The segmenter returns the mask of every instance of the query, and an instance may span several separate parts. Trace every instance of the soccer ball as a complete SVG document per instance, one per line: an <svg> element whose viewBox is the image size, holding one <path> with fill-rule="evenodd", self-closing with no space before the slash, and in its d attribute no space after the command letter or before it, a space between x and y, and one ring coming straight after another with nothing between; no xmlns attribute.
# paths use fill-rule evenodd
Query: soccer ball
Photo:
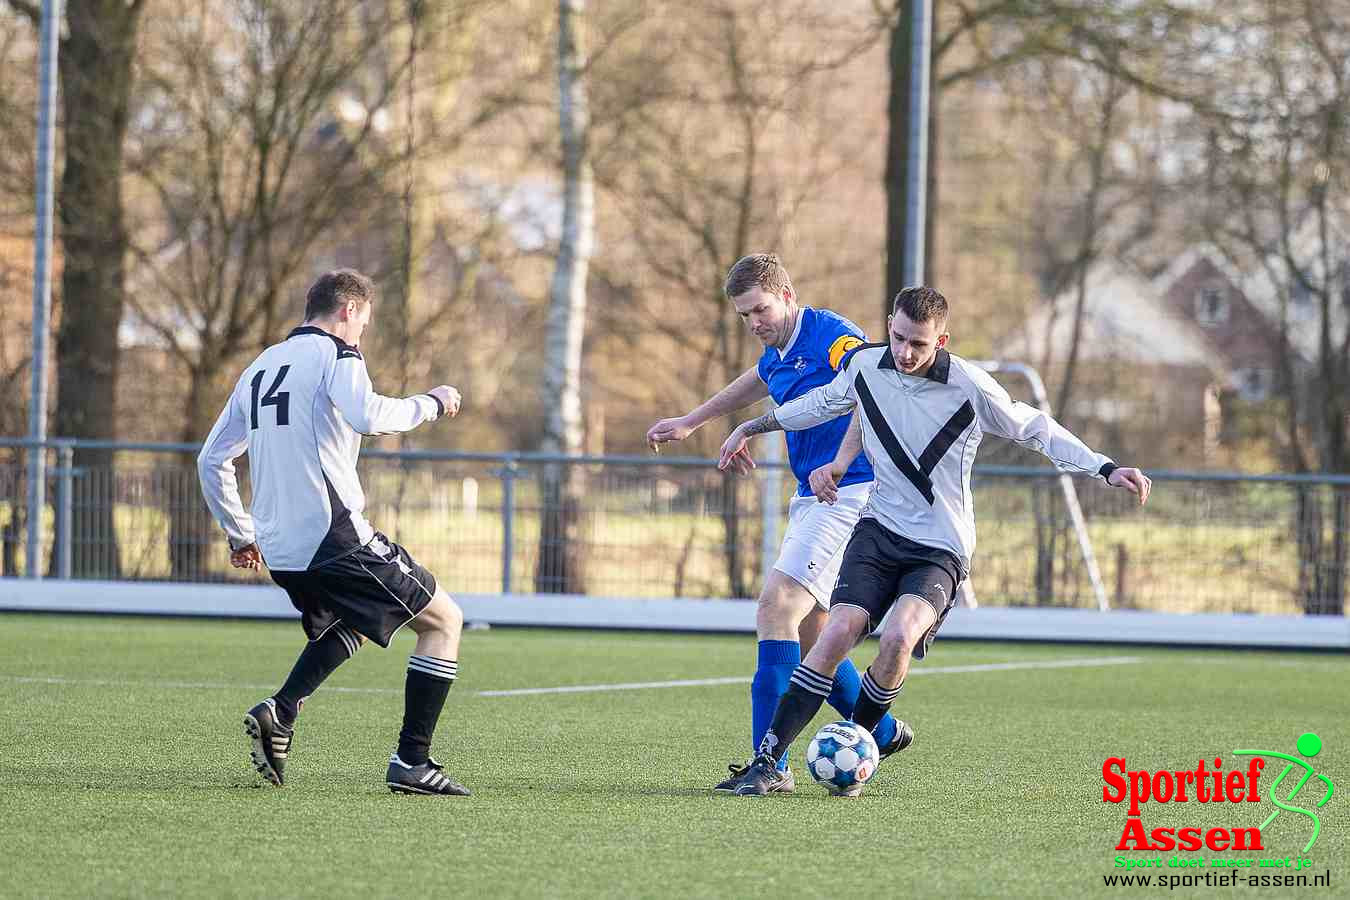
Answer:
<svg viewBox="0 0 1350 900"><path fill-rule="evenodd" d="M857 796L876 770L880 758L877 745L869 730L851 722L841 721L823 726L811 741L807 750L806 760L811 776L832 794L838 796Z"/></svg>

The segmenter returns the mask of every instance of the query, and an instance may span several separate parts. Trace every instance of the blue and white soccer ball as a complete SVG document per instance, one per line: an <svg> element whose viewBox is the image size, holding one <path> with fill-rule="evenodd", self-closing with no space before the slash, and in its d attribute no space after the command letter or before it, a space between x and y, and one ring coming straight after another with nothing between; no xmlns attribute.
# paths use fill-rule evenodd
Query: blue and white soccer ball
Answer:
<svg viewBox="0 0 1350 900"><path fill-rule="evenodd" d="M879 762L879 754L876 742L868 730L852 722L840 721L823 726L811 741L807 750L806 761L812 777L832 794L838 796L856 796L875 772Z"/></svg>

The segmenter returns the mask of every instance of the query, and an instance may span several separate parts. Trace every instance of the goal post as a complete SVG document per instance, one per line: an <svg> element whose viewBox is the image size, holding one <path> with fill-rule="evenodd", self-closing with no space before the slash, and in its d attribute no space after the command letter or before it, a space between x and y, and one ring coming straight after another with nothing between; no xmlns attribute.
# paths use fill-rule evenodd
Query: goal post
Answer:
<svg viewBox="0 0 1350 900"><path fill-rule="evenodd" d="M1073 480L1067 473L1060 473L1058 478L1085 567L1100 611L1107 611L1110 607L1085 522ZM1048 415L1052 414L1044 383L1036 369L1025 363L998 360L972 360L971 363L991 373L1020 376L1028 383L1037 407ZM970 605L975 606L973 588L968 588Z"/></svg>

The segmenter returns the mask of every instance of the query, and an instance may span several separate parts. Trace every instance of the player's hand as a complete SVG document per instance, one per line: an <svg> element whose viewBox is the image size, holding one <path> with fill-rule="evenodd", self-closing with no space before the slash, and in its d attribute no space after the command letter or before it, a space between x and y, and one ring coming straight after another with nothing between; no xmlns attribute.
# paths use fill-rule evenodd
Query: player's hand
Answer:
<svg viewBox="0 0 1350 900"><path fill-rule="evenodd" d="M831 462L814 469L808 477L808 483L813 493L819 501L831 505L835 503L838 495L837 491L839 483L843 476L845 470L836 468L835 464Z"/></svg>
<svg viewBox="0 0 1350 900"><path fill-rule="evenodd" d="M747 439L739 427L734 430L721 447L718 464L719 470L731 469L739 474L747 474L756 467L752 458L746 448Z"/></svg>
<svg viewBox="0 0 1350 900"><path fill-rule="evenodd" d="M447 385L441 385L427 392L428 394L438 399L442 404L445 410L444 415L452 418L459 412L462 400L460 392L454 387Z"/></svg>
<svg viewBox="0 0 1350 900"><path fill-rule="evenodd" d="M1119 467L1112 471L1108 479L1108 484L1117 487L1123 487L1138 495L1140 505L1144 504L1147 500L1151 490L1151 480L1137 468L1131 468Z"/></svg>
<svg viewBox="0 0 1350 900"><path fill-rule="evenodd" d="M664 418L650 427L646 435L647 443L653 452L659 452L659 445L666 442L681 441L687 438L696 429L688 425L684 417Z"/></svg>
<svg viewBox="0 0 1350 900"><path fill-rule="evenodd" d="M740 476L747 476L758 467L747 447L732 456L729 468L736 474Z"/></svg>
<svg viewBox="0 0 1350 900"><path fill-rule="evenodd" d="M233 567L261 571L263 564L262 556L255 542L237 550L233 550L230 555L230 562Z"/></svg>

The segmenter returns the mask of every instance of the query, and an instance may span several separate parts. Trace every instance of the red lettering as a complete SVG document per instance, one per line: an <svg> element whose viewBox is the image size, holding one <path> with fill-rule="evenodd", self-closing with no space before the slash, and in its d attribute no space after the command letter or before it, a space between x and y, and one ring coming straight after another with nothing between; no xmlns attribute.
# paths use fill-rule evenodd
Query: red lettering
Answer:
<svg viewBox="0 0 1350 900"><path fill-rule="evenodd" d="M1160 771L1153 776L1152 783L1152 791L1154 799L1160 802L1169 802L1173 795L1174 791L1174 785L1172 773L1165 771ZM1165 796L1163 788L1165 784Z"/></svg>
<svg viewBox="0 0 1350 900"><path fill-rule="evenodd" d="M1224 798L1223 793L1223 785L1221 769L1222 763L1220 758L1214 759L1214 770L1211 774L1213 783L1213 791L1212 798L1214 802L1223 802Z"/></svg>
<svg viewBox="0 0 1350 900"><path fill-rule="evenodd" d="M1173 837L1174 832L1172 828L1159 827L1152 830L1152 836L1154 843L1152 849L1163 851L1167 851L1171 850L1176 846Z"/></svg>
<svg viewBox="0 0 1350 900"><path fill-rule="evenodd" d="M1227 799L1231 802L1240 802L1243 800L1244 778L1243 774L1238 771L1232 771L1227 775L1225 788L1226 788Z"/></svg>
<svg viewBox="0 0 1350 900"><path fill-rule="evenodd" d="M1263 769L1265 764L1263 759L1259 757L1254 757L1249 761L1248 772L1248 791L1247 802L1260 802L1261 799L1258 794L1257 781L1261 769Z"/></svg>
<svg viewBox="0 0 1350 900"><path fill-rule="evenodd" d="M1183 828L1177 834L1180 844L1180 849L1184 850L1193 851L1200 849L1202 845L1200 837L1200 830L1197 828Z"/></svg>
<svg viewBox="0 0 1350 900"><path fill-rule="evenodd" d="M1123 831L1121 841L1116 845L1116 849L1121 850L1131 849L1136 850L1150 850L1154 848L1150 843L1140 820L1132 817L1128 819ZM1130 846L1130 841L1134 841L1134 846Z"/></svg>
<svg viewBox="0 0 1350 900"><path fill-rule="evenodd" d="M1237 828L1233 830L1233 835L1235 839L1232 850L1264 850L1261 833L1258 828ZM1255 843L1249 845L1247 840L1254 835L1255 839Z"/></svg>
<svg viewBox="0 0 1350 900"><path fill-rule="evenodd" d="M1102 774L1106 784L1103 788L1103 802L1119 803L1124 800L1126 793L1126 783L1122 777L1113 770L1125 771L1126 762L1125 758L1109 758L1103 763ZM1111 787L1118 791L1114 797L1110 792Z"/></svg>
<svg viewBox="0 0 1350 900"><path fill-rule="evenodd" d="M1186 787L1187 783L1194 785L1195 773L1191 771L1178 771L1174 773L1176 780L1177 802L1188 802L1188 796L1186 792Z"/></svg>
<svg viewBox="0 0 1350 900"><path fill-rule="evenodd" d="M1219 851L1227 850L1229 846L1229 832L1223 828L1211 828L1206 834L1206 845L1210 850Z"/></svg>
<svg viewBox="0 0 1350 900"><path fill-rule="evenodd" d="M1130 807L1127 814L1137 817L1140 813L1139 801L1147 802L1150 796L1148 771L1131 771L1127 773L1130 780Z"/></svg>
<svg viewBox="0 0 1350 900"><path fill-rule="evenodd" d="M1200 760L1196 769L1193 774L1196 791L1196 798L1198 802L1210 802L1210 798L1205 785L1205 776L1207 773L1204 760Z"/></svg>

